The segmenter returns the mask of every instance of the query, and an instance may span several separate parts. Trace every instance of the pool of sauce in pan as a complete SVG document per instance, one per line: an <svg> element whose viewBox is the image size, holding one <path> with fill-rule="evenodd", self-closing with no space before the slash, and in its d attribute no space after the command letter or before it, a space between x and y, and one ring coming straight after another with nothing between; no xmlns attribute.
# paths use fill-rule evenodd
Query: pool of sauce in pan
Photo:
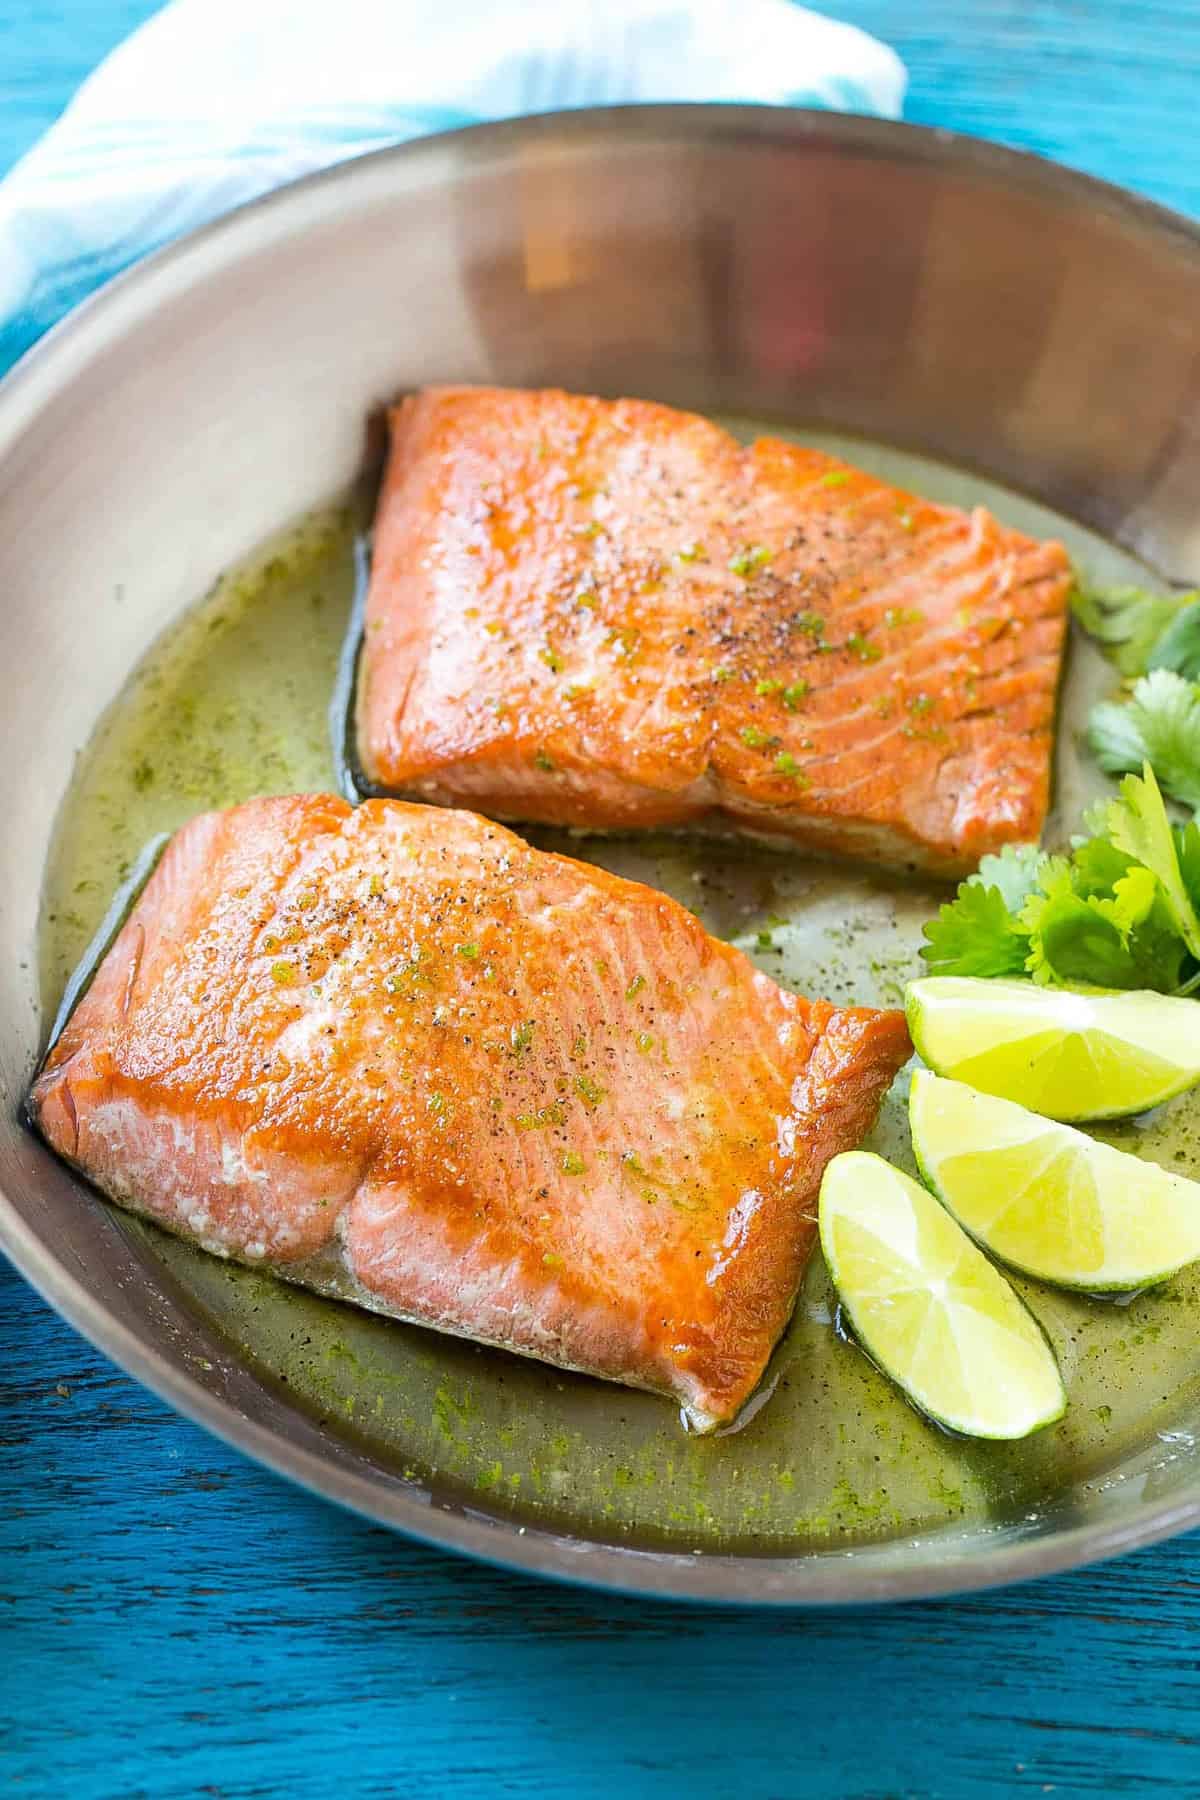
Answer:
<svg viewBox="0 0 1200 1800"><path fill-rule="evenodd" d="M330 1427L360 1439L393 1468L463 1500L595 1537L697 1550L837 1548L896 1535L1025 1518L1078 1482L1103 1485L1105 1473L1143 1446L1181 1442L1179 1425L1200 1398L1200 1269L1120 1306L1017 1282L1055 1344L1071 1398L1064 1421L1023 1444L999 1445L959 1441L924 1421L835 1327L835 1300L818 1251L811 1261L792 1323L770 1367L771 1398L739 1432L702 1439L684 1435L671 1403L392 1323L222 1262L132 1219L126 1226L231 1341ZM46 885L41 974L48 1011L140 845L199 811L265 792L325 788L334 784L325 714L351 593L351 545L362 518L349 503L312 516L223 580L153 649L84 753L61 817ZM899 1003L938 890L915 879L874 877L786 856L677 840L593 841L540 831L536 839L668 890L780 981L843 1002ZM1128 557L1028 500L928 460L816 432L802 434L916 489L960 503L987 501L1009 522L1064 538L1085 571L1105 581L1145 577ZM1074 645L1064 694L1054 831L1068 832L1098 780L1075 741L1091 698L1110 684L1106 668L1088 645ZM1185 1097L1152 1118L1109 1130L1109 1138L1189 1175L1200 1175L1200 1103ZM911 1169L901 1075L869 1144Z"/></svg>

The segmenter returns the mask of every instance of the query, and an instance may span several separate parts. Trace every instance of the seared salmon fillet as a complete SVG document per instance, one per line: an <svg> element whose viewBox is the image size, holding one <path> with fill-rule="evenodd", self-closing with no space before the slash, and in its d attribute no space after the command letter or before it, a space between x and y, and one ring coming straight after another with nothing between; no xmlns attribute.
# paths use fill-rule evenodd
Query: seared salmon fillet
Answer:
<svg viewBox="0 0 1200 1800"><path fill-rule="evenodd" d="M1056 694L1072 573L1064 549L1005 528L981 508L969 513L915 498L818 451L767 438L747 448L709 421L656 404L500 389L447 388L424 391L391 412L391 454L378 508L358 687L357 754L370 788L474 807L493 816L597 830L676 828L748 833L832 852L959 874L1005 843L1037 838L1047 806Z"/></svg>
<svg viewBox="0 0 1200 1800"><path fill-rule="evenodd" d="M731 1417L753 1389L787 1320L814 1238L815 1196L827 1160L861 1140L910 1045L900 1013L836 1008L786 993L668 897L590 866L540 852L479 816L380 800L356 808L328 795L262 799L196 819L177 833L32 1087L29 1113L48 1142L110 1197L215 1251L326 1289L335 1268L347 1298L394 1316L678 1398L697 1429Z"/></svg>

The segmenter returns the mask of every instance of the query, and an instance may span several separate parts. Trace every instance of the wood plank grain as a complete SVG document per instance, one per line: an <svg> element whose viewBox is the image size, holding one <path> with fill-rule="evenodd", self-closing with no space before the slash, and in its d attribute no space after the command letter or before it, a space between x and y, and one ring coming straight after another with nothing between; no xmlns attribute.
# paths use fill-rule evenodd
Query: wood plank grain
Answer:
<svg viewBox="0 0 1200 1800"><path fill-rule="evenodd" d="M904 6L894 0L810 0L815 9L851 22L891 42L911 71L906 116L914 122L949 127L1041 153L1189 212L1200 212L1200 161L1187 144L1200 90L1200 9L1189 0L930 0Z"/></svg>
<svg viewBox="0 0 1200 1800"><path fill-rule="evenodd" d="M0 1278L0 1514L1 1768L21 1793L324 1795L341 1746L353 1757L355 1794L384 1794L418 1784L437 1794L545 1795L610 1796L615 1779L633 1795L805 1795L817 1800L868 1800L887 1795L1138 1794L1152 1781L1192 1792L1200 1763L1200 1660L1193 1639L1200 1585L1200 1536L1098 1570L956 1603L778 1617L616 1600L515 1578L417 1548L289 1488L181 1420L99 1359L6 1274Z"/></svg>

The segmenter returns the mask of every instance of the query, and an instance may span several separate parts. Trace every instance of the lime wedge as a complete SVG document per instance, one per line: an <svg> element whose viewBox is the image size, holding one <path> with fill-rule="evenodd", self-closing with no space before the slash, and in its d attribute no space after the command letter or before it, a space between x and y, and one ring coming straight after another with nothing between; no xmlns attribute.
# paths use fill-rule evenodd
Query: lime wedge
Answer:
<svg viewBox="0 0 1200 1800"><path fill-rule="evenodd" d="M931 977L915 981L908 987L906 1005L910 1033L921 1058L934 1072L965 1082L983 1092L1018 1101L1047 1116L1068 1122L1127 1116L1156 1106L1200 1081L1200 1001L1145 992L1073 992L1019 980Z"/></svg>
<svg viewBox="0 0 1200 1800"><path fill-rule="evenodd" d="M847 1316L864 1350L922 1411L954 1431L991 1439L1018 1439L1060 1418L1067 1401L1054 1355L1041 1328L1017 1294L937 1201L918 1183L874 1154L852 1151L835 1157L826 1168L820 1195L820 1235L826 1262Z"/></svg>
<svg viewBox="0 0 1200 1800"><path fill-rule="evenodd" d="M1133 1290L1161 1282L1200 1257L1200 1185L1006 1101L920 1070L914 1077L909 1101L914 1151L926 1182L971 1235L1009 1265L1055 1285L1095 1292Z"/></svg>

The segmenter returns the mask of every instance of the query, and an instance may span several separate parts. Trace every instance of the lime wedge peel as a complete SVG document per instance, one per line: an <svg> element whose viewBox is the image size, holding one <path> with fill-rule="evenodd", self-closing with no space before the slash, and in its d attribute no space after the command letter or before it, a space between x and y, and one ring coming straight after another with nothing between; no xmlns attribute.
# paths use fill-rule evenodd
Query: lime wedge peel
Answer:
<svg viewBox="0 0 1200 1800"><path fill-rule="evenodd" d="M984 1093L1019 1102L1050 1118L1076 1122L1129 1116L1162 1104L1200 1081L1200 1001L1146 992L1075 992L1018 980L927 976L910 984L905 1003L910 1032L921 1059L938 1074L960 1080Z"/></svg>
<svg viewBox="0 0 1200 1800"><path fill-rule="evenodd" d="M912 1081L909 1114L914 1149L923 1179L964 1228L999 1259L1018 1270L1054 1285L1093 1293L1130 1291L1158 1284L1200 1257L1200 1185L1146 1160L1098 1142L1082 1132L956 1082L919 1070Z"/></svg>
<svg viewBox="0 0 1200 1800"><path fill-rule="evenodd" d="M972 1436L999 1440L1020 1439L1062 1417L1067 1397L1051 1346L1031 1311L938 1201L921 1185L874 1154L850 1151L832 1159L825 1172L820 1195L820 1235L826 1263L848 1320L865 1352L921 1410L944 1427Z"/></svg>

